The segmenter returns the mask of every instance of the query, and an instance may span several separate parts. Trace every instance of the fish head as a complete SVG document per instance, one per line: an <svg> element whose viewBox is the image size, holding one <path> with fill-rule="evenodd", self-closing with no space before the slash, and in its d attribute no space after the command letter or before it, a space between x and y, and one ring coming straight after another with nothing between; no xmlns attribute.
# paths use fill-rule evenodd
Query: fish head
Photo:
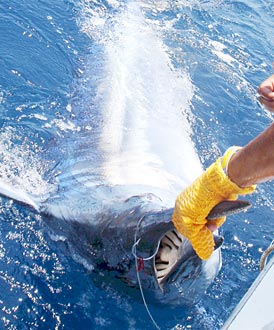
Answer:
<svg viewBox="0 0 274 330"><path fill-rule="evenodd" d="M222 263L221 252L220 248L223 242L223 238L214 233L215 249L209 260L204 260L200 259L192 247L188 239L183 236L175 229L166 233L162 239L157 253L153 261L154 265L155 279L156 277L159 287L156 296L158 300L163 303L167 303L174 305L192 305L198 301L213 281L221 268Z"/></svg>
<svg viewBox="0 0 274 330"><path fill-rule="evenodd" d="M222 265L221 248L224 238L219 236L217 231L213 233L215 248L213 253L208 260L203 260L199 258L190 243L188 239L178 232L171 221L173 209L170 209L155 213L151 212L144 217L142 227L135 245L134 254L138 261L137 266L137 270L139 274L140 285L153 291L152 295L161 303L173 305L192 305L199 301L207 289L212 283L217 275ZM208 216L211 220L219 217L236 213L246 209L251 206L248 202L242 201L226 201L216 207Z"/></svg>

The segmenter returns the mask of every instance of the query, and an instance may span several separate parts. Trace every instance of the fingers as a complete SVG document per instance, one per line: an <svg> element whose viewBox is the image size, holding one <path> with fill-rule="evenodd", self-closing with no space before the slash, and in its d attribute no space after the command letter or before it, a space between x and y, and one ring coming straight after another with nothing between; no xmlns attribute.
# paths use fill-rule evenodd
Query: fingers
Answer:
<svg viewBox="0 0 274 330"><path fill-rule="evenodd" d="M270 111L274 111L274 75L271 75L271 76L261 83L259 87L258 88L258 92L260 96L259 100L262 105L267 109Z"/></svg>
<svg viewBox="0 0 274 330"><path fill-rule="evenodd" d="M274 112L274 97L272 100L270 97L266 97L263 95L262 94L259 98L259 102L268 110L272 112ZM274 93L271 93L271 95L273 94L274 96Z"/></svg>
<svg viewBox="0 0 274 330"><path fill-rule="evenodd" d="M226 219L226 217L223 217L218 219L207 221L206 227L212 232L213 232L219 228L221 226L222 226Z"/></svg>
<svg viewBox="0 0 274 330"><path fill-rule="evenodd" d="M265 85L260 85L258 89L258 93L262 96L268 99L271 99L271 101L274 97L274 93L273 89L272 84L269 83L268 85L264 86Z"/></svg>
<svg viewBox="0 0 274 330"><path fill-rule="evenodd" d="M213 232L218 229L217 225L213 223L208 222L206 226L207 226L208 229L212 232Z"/></svg>
<svg viewBox="0 0 274 330"><path fill-rule="evenodd" d="M267 78L267 79L262 82L258 88L258 92L259 94L272 99L274 96L274 74Z"/></svg>

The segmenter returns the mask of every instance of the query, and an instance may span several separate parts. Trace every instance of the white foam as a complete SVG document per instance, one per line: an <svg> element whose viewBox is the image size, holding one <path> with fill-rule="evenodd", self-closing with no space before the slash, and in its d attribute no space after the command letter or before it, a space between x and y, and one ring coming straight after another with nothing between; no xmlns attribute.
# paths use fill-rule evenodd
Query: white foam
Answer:
<svg viewBox="0 0 274 330"><path fill-rule="evenodd" d="M53 189L52 185L47 183L43 178L43 175L45 170L45 166L39 158L39 152L42 152L36 144L25 138L17 131L13 128L7 126L0 134L0 181L1 179L0 189L2 189L2 193L18 200L21 200L26 203L31 205L36 208L33 202L29 199L28 193L38 196L45 196Z"/></svg>
<svg viewBox="0 0 274 330"><path fill-rule="evenodd" d="M190 115L190 102L193 95L193 87L187 73L182 70L175 70L168 55L159 31L155 31L142 14L138 2L130 2L126 8L122 7L119 13L111 19L106 20L106 12L102 9L84 10L81 22L82 30L103 45L104 66L100 68L105 71L97 87L97 98L103 114L104 128L101 135L101 147L105 161L102 167L105 177L109 184L138 184L154 186L165 189L172 189L172 185L179 185L181 189L191 182L201 173L202 169L193 144L190 137L192 133L190 125L186 118Z"/></svg>
<svg viewBox="0 0 274 330"><path fill-rule="evenodd" d="M212 53L214 54L220 59L224 62L231 65L235 60L232 56L227 53L225 53L225 49L228 48L223 44L220 42L211 40L210 39L209 44L212 48Z"/></svg>

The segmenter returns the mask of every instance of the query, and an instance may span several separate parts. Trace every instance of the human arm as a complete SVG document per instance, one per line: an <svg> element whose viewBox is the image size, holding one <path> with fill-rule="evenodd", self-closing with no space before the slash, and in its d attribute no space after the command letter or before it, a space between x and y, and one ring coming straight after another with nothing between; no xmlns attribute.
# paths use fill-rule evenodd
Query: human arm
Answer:
<svg viewBox="0 0 274 330"><path fill-rule="evenodd" d="M207 221L206 218L211 208L216 205L221 201L227 199L236 199L238 194L243 194L253 192L255 184L270 180L274 178L274 123L264 131L244 147L233 154L226 166L227 171L224 177L222 175L222 168L218 165L219 161L213 164L214 168L210 175L207 174L209 169L206 170L204 174L178 196L175 205L173 217L173 221L177 230L189 239L195 250L201 259L208 259L213 251L214 247L213 238L211 232L217 229L226 219L222 218L215 221ZM259 86L258 91L262 96L261 101L269 111L274 111L274 75L272 75ZM236 187L230 186L229 182L234 183ZM211 184L217 177L217 182ZM248 188L247 192L244 188Z"/></svg>

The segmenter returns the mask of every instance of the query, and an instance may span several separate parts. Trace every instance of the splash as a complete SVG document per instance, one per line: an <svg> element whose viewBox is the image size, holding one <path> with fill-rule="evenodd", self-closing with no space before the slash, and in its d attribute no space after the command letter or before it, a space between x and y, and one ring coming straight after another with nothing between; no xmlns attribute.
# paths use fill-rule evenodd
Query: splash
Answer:
<svg viewBox="0 0 274 330"><path fill-rule="evenodd" d="M99 80L97 75L96 95L93 101L101 108L103 126L100 137L100 147L105 156L105 162L102 166L106 180L111 184L143 184L172 190L178 182L181 188L192 182L202 170L191 137L192 131L188 118L191 117L190 104L194 91L193 86L187 73L182 69L175 69L169 56L160 31L153 26L143 13L145 3L131 2L126 5L115 3L114 15L109 17L107 6L89 7L85 1L82 7L79 23L81 30L100 46L101 52L99 61L96 65L101 71ZM94 79L91 84L94 89Z"/></svg>
<svg viewBox="0 0 274 330"><path fill-rule="evenodd" d="M1 149L0 173L1 181L8 183L14 187L32 194L32 195L41 196L46 195L53 190L53 186L46 181L43 177L46 170L46 164L41 163L43 162L38 157L38 155L42 150L36 143L21 135L19 129L15 129L11 127L6 127L0 134L0 151Z"/></svg>

